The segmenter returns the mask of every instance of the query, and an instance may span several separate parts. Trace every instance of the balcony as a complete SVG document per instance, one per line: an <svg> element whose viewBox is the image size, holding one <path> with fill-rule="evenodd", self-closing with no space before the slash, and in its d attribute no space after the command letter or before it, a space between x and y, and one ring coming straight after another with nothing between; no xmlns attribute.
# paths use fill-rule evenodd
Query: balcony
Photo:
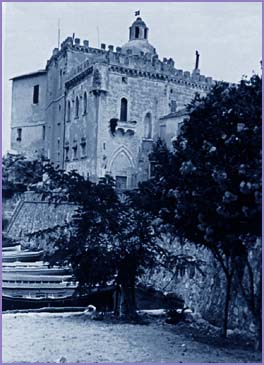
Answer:
<svg viewBox="0 0 264 365"><path fill-rule="evenodd" d="M135 134L137 122L132 120L130 121L118 121L116 129L117 134L125 135L129 136L133 136Z"/></svg>

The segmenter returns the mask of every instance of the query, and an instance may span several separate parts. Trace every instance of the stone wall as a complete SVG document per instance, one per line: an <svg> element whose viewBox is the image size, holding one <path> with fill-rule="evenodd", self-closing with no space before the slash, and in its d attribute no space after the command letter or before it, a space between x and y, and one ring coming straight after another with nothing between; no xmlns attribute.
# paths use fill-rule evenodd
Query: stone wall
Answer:
<svg viewBox="0 0 264 365"><path fill-rule="evenodd" d="M218 263L207 249L199 248L191 244L185 244L184 246L178 245L178 253L189 255L203 262L200 267L201 271L186 269L173 278L171 274L162 269L158 271L147 273L142 279L144 283L152 284L159 290L175 293L184 299L185 305L192 309L193 313L198 313L205 319L214 325L221 327L224 316L225 290L226 280L222 269ZM252 315L243 296L238 288L237 282L235 280L232 289L232 299L230 304L228 328L251 332L252 334L256 334L256 326ZM261 277L261 256L260 252L261 246L260 240L255 244L259 247L252 250L249 255L255 278L255 284L259 286L259 281ZM245 274L244 282L247 286L247 277Z"/></svg>
<svg viewBox="0 0 264 365"><path fill-rule="evenodd" d="M63 225L64 222L69 222L76 208L73 204L65 203L56 204L52 203L48 200L43 200L41 195L31 192L25 192L20 202L16 207L14 211L7 230L7 235L13 239L21 241L28 241L28 234L54 227L58 225Z"/></svg>

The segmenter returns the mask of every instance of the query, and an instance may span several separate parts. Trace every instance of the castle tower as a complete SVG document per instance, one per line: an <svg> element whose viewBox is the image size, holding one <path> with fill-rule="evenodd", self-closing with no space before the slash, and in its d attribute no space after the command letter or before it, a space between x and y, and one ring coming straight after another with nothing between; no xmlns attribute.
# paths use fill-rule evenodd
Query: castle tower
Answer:
<svg viewBox="0 0 264 365"><path fill-rule="evenodd" d="M138 40L147 40L148 38L148 29L145 23L142 19L139 16L129 29L129 41Z"/></svg>
<svg viewBox="0 0 264 365"><path fill-rule="evenodd" d="M125 53L129 50L130 53L139 55L140 54L144 53L144 54L148 53L155 54L156 52L155 48L148 42L148 37L149 29L146 25L142 18L138 17L129 28L129 40L122 48L122 52Z"/></svg>

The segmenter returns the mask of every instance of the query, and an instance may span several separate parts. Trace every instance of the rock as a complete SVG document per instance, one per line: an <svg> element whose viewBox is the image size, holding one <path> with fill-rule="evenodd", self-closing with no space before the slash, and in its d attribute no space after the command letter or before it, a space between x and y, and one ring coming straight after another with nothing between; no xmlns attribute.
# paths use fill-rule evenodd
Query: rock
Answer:
<svg viewBox="0 0 264 365"><path fill-rule="evenodd" d="M181 345L183 353L187 351L187 349L186 344L183 344Z"/></svg>
<svg viewBox="0 0 264 365"><path fill-rule="evenodd" d="M94 319L97 315L96 307L92 305L88 305L87 309L84 312L84 314L92 319Z"/></svg>
<svg viewBox="0 0 264 365"><path fill-rule="evenodd" d="M62 356L61 356L59 360L55 362L63 363L66 363L67 361L66 357Z"/></svg>

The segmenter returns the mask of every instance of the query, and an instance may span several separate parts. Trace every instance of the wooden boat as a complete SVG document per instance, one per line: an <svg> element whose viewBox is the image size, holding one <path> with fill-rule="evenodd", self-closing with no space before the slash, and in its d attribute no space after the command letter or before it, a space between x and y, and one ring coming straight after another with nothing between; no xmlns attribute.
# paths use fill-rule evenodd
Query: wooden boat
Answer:
<svg viewBox="0 0 264 365"><path fill-rule="evenodd" d="M2 252L2 262L14 262L18 261L27 262L33 262L40 258L43 253L43 251L33 251L25 250L17 251L10 250L12 251L6 251Z"/></svg>
<svg viewBox="0 0 264 365"><path fill-rule="evenodd" d="M63 275L65 275L70 273L70 269L65 267L61 267L55 266L51 267L47 264L42 261L39 261L35 262L26 262L22 263L18 262L4 263L3 262L2 269L3 276L7 276L4 274L10 274L14 273L15 274L18 272L22 274L39 275L45 275L43 274L52 275L58 274Z"/></svg>
<svg viewBox="0 0 264 365"><path fill-rule="evenodd" d="M35 297L31 295L24 296L20 297L16 297L12 295L2 294L2 311L12 310L27 309L32 309L48 307L86 307L91 304L96 306L97 309L101 311L108 311L113 309L113 299L114 287L108 287L106 288L101 288L96 291L92 291L88 294L82 295L78 295L74 293L70 295L69 294L65 295L60 294L61 296L57 297L51 294L46 296L39 297Z"/></svg>
<svg viewBox="0 0 264 365"><path fill-rule="evenodd" d="M3 310L40 308L50 306L58 307L69 306L85 306L93 304L102 309L111 309L113 306L112 300L113 286L108 286L105 288L94 288L84 295L77 295L77 291L78 283L74 279L69 268L61 267L55 267L49 268L48 264L38 260L43 252L39 251L31 251L13 247L9 250L7 249L3 250L2 289L2 304Z"/></svg>

